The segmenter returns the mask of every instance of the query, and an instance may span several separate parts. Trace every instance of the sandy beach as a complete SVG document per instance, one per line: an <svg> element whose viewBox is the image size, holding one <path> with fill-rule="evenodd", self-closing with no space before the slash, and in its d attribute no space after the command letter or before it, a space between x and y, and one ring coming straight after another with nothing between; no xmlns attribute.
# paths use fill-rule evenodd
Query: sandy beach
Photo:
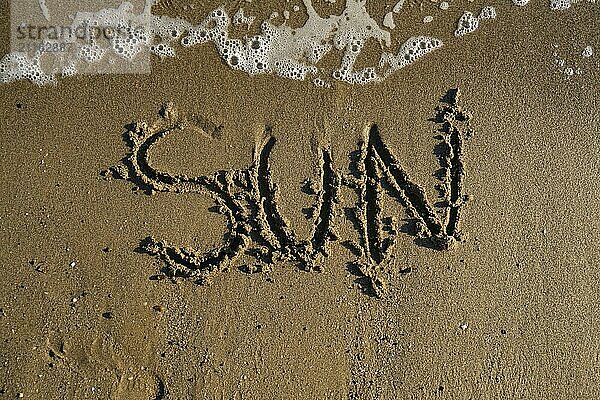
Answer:
<svg viewBox="0 0 600 400"><path fill-rule="evenodd" d="M585 1L558 12L539 1L520 7L509 1L486 4L477 1L452 4L442 13L437 3L406 3L390 33L394 50L412 34L440 37L444 45L381 81L363 85L331 80L330 87L268 74L252 75L228 67L212 45L176 48L177 57L153 58L151 74L84 74L58 79L57 84L40 86L24 80L1 84L0 197L0 399L600 399L599 281L600 227L599 57L581 57L586 45L600 51L599 6ZM221 2L163 0L152 7L157 15L183 16L197 24ZM291 24L304 24L303 2L243 3L262 22L274 10L292 9ZM463 12L493 5L497 14L468 35L456 37L453 33ZM10 53L9 1L1 0L2 52ZM379 26L395 3L369 1L365 7ZM382 53L379 44L368 42L355 65L366 67ZM344 3L313 2L320 15L340 13ZM332 51L317 65L328 72L340 64L341 52ZM563 71L573 63L582 70L571 75ZM224 4L232 16L241 5ZM432 14L435 21L423 24L423 16Z"/></svg>

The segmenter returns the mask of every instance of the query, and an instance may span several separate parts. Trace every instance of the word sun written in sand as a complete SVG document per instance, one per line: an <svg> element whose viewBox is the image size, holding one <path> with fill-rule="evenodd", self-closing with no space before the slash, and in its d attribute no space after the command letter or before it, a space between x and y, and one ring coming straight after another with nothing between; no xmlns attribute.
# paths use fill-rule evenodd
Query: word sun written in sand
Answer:
<svg viewBox="0 0 600 400"><path fill-rule="evenodd" d="M227 270L248 255L252 260L253 267L239 267L254 272L265 270L278 261L290 261L307 271L321 271L323 258L329 255L331 242L339 239L334 226L341 185L352 189L356 196L356 204L345 217L351 218L359 238L359 242L345 241L341 243L357 257L350 264L368 284L362 289L377 297L385 293L398 232L396 218L383 216L384 193L390 195L406 210L411 231L423 245L445 251L461 239L459 227L462 206L468 198L463 192L464 167L463 162L463 142L471 136L470 115L458 104L459 90L451 90L444 98L445 105L439 109L435 120L440 126L436 152L441 168L437 175L441 181L437 187L442 201L433 205L428 201L424 189L413 182L383 140L376 124L368 126L356 152L351 155L349 174L343 175L335 171L331 149L327 147L318 148L320 174L318 183L307 182L303 191L316 197L313 208L308 214L313 223L310 239L300 240L279 211L277 187L271 179L270 156L277 141L270 127L265 127L263 140L256 144L252 163L247 169L216 172L210 176L175 175L155 169L149 161L150 149L166 136L187 127L199 127L205 132L218 134L219 127L199 117L187 117L168 104L159 112L160 117L154 124L136 123L128 127L127 137L131 152L121 164L102 172L104 177L127 179L146 192L195 193L212 196L219 212L227 217L227 231L221 246L205 253L193 248L175 246L153 237L145 238L139 247L146 253L157 256L165 262L164 274L172 278L191 278L202 284L210 282L216 273Z"/></svg>

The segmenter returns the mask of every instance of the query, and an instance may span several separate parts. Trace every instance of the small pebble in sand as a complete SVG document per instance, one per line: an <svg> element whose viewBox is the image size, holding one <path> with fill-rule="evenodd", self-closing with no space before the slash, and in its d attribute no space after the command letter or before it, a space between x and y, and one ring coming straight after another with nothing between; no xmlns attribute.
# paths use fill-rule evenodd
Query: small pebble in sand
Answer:
<svg viewBox="0 0 600 400"><path fill-rule="evenodd" d="M72 266L72 268L76 266L76 262L75 261L71 261L69 265L71 268Z"/></svg>
<svg viewBox="0 0 600 400"><path fill-rule="evenodd" d="M164 306L160 305L155 305L154 307L153 305L153 310L157 312L161 312L161 313L165 311L165 310Z"/></svg>

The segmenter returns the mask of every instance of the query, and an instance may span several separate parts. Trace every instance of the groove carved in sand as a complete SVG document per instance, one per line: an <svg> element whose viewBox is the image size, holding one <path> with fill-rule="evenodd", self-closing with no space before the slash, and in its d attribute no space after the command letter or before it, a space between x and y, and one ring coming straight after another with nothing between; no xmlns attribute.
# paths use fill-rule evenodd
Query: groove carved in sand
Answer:
<svg viewBox="0 0 600 400"><path fill-rule="evenodd" d="M112 167L105 175L129 179L148 192L196 193L210 196L215 202L219 212L227 217L227 231L222 246L205 253L192 248L175 246L151 236L144 239L140 246L141 250L161 258L166 264L164 271L170 277L194 278L200 283L208 283L215 273L229 268L243 254L253 256L258 264L247 268L253 271L265 268L279 260L289 260L308 270L319 269L322 256L327 254L328 243L335 238L332 226L334 206L340 181L334 169L330 150L326 148L320 149L322 189L318 193L319 199L318 216L311 240L299 240L279 211L277 190L271 178L269 159L276 142L269 127L265 129L263 141L256 146L252 163L248 169L229 171L219 171L210 176L198 176L176 175L157 170L150 163L149 150L168 134L189 127L192 123L189 118L175 110L172 105L166 105L160 112L161 118L151 126L143 123L129 126L126 137L132 151L124 161L124 166Z"/></svg>
<svg viewBox="0 0 600 400"><path fill-rule="evenodd" d="M415 233L427 246L440 250L447 250L463 239L459 227L462 207L469 198L463 194L463 184L465 173L463 158L464 141L473 135L470 125L471 115L458 104L460 91L453 88L441 100L447 105L439 108L436 117L432 120L441 125L438 137L441 141L435 149L441 167L437 175L441 182L437 187L442 200L438 207L439 211L429 201L422 187L411 181L408 175L382 139L378 126L374 124L367 129L359 147L357 159L349 166L354 175L346 177L345 184L355 190L357 197L356 207L351 210L353 219L360 238L360 245L347 241L346 246L353 250L357 258L352 264L352 270L367 280L368 285L363 290L379 297L386 291L386 276L396 243L397 229L395 217L382 217L383 195L383 184L386 183L388 194L399 202L405 209L408 216L415 224Z"/></svg>
<svg viewBox="0 0 600 400"><path fill-rule="evenodd" d="M464 168L463 161L463 141L471 135L470 115L457 104L459 92L454 90L445 95L446 107L439 109L435 121L441 124L440 144L435 148L441 167L438 187L442 201L436 209L428 200L422 187L413 182L384 142L377 124L369 126L359 146L357 159L351 165L352 175L341 177L334 168L331 150L327 147L318 147L319 169L319 188L310 191L316 198L311 238L300 240L279 211L277 188L272 179L269 159L277 141L269 127L265 128L263 138L255 147L252 164L246 169L217 172L210 176L193 176L172 174L155 169L149 160L149 150L168 134L186 128L196 128L217 137L221 128L206 119L182 115L169 104L160 111L161 118L152 125L142 123L130 125L125 136L131 149L123 164L105 171L104 175L128 179L148 192L194 193L211 196L219 212L227 217L227 229L221 246L205 253L193 248L176 246L150 236L141 242L140 249L165 261L164 273L170 277L194 278L199 283L207 283L217 273L233 266L242 255L250 256L257 262L245 268L250 272L268 269L275 261L288 260L307 270L320 270L323 258L329 256L329 244L338 239L334 226L339 188L343 184L355 190L357 198L356 205L351 211L360 239L359 245L346 241L357 257L353 264L360 275L368 281L369 293L380 297L386 290L386 273L397 239L396 218L383 216L384 183L389 195L403 205L416 227L415 234L430 247L445 250L461 239L459 227L462 206L467 198L463 193Z"/></svg>

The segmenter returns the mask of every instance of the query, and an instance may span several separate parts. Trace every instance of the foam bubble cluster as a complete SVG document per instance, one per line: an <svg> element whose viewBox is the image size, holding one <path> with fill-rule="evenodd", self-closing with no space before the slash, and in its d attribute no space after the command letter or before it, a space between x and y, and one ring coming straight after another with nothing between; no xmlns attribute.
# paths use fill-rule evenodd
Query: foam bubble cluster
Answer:
<svg viewBox="0 0 600 400"><path fill-rule="evenodd" d="M382 47L390 45L390 34L378 26L377 22L366 13L365 0L348 0L345 9L341 15L332 15L326 18L321 17L314 9L310 0L303 0L309 18L301 28L293 28L284 23L276 27L270 20L262 21L260 34L239 39L229 37L228 29L231 22L224 8L220 8L214 11L197 26L192 27L181 42L183 46L192 46L210 41L214 43L223 60L232 68L252 75L272 73L288 79L303 80L309 75L316 74L319 70L316 65L326 54L335 49L343 53L341 65L330 74L332 78L354 84L364 84L381 80L383 76L389 75L388 70L380 74L374 66L356 70L354 65L367 40L377 40ZM400 65L405 66L411 62L381 62L380 67L389 66L396 69ZM441 46L441 41L436 40L435 44L428 42L424 44L427 52ZM327 87L322 78L312 80L318 86ZM409 54L408 59L413 61L419 58ZM386 60L391 57L386 54L381 59ZM392 57L401 57L404 61L404 53ZM425 54L415 50L414 54Z"/></svg>
<svg viewBox="0 0 600 400"><path fill-rule="evenodd" d="M42 85L54 82L54 77L44 73L40 66L40 56L31 58L26 53L12 53L5 56L0 62L0 81L6 83L26 79L38 85Z"/></svg>
<svg viewBox="0 0 600 400"><path fill-rule="evenodd" d="M479 15L478 18L479 20L490 19L495 19L497 15L496 12L495 8L491 6L486 6L481 10Z"/></svg>
<svg viewBox="0 0 600 400"><path fill-rule="evenodd" d="M550 8L553 10L565 10L571 7L571 0L550 0Z"/></svg>
<svg viewBox="0 0 600 400"><path fill-rule="evenodd" d="M569 9L572 5L579 3L583 3L585 1L577 0L550 0L550 9L553 10L557 11L561 11ZM598 1L596 0L588 0L589 3L595 3Z"/></svg>
<svg viewBox="0 0 600 400"><path fill-rule="evenodd" d="M313 84L318 87L330 88L331 86L331 84L321 78L318 77L313 79Z"/></svg>
<svg viewBox="0 0 600 400"><path fill-rule="evenodd" d="M343 53L339 67L325 73L331 78L353 84L365 84L382 80L393 72L410 64L426 54L442 46L442 40L424 36L412 37L402 45L396 54L383 52L378 66L356 68L356 62L364 47L370 41L377 41L382 49L391 45L390 31L382 29L366 10L366 0L346 0L346 6L341 14L322 17L316 12L310 0L303 0L308 16L306 23L301 27L293 28L287 24L288 12L284 23L277 25L271 22L277 13L260 24L260 34L238 38L230 37L230 25L246 25L250 28L256 17L246 15L241 7L231 19L223 6L211 11L200 24L194 25L182 19L152 15L148 2L143 14L134 14L132 5L126 1L116 8L103 9L97 12L78 12L73 19L72 28L80 26L110 26L123 33L112 38L108 46L103 46L92 37L83 44L72 40L74 51L62 54L55 60L53 69L45 72L40 68L39 53L32 56L12 54L3 58L0 78L5 82L21 79L29 79L38 84L53 82L56 75L69 76L75 75L82 66L117 57L126 60L133 60L146 50L160 58L176 56L175 43L188 47L211 42L227 66L251 75L274 74L287 79L303 80L322 71L317 65L325 55L334 50ZM326 87L331 85L321 78L315 79L311 78L316 85ZM399 0L394 6L393 13L399 12L404 2Z"/></svg>
<svg viewBox="0 0 600 400"><path fill-rule="evenodd" d="M101 60L105 52L105 50L96 44L92 45L83 45L79 50L77 57L82 60L88 63L92 63ZM75 64L70 64L73 66Z"/></svg>
<svg viewBox="0 0 600 400"><path fill-rule="evenodd" d="M423 36L415 36L406 41L400 48L397 54L385 53L382 56L380 60L380 67L389 66L386 76L414 62L418 59L422 57L443 45L442 41L433 37Z"/></svg>
<svg viewBox="0 0 600 400"><path fill-rule="evenodd" d="M142 52L147 50L161 57L175 56L174 49L167 44L178 37L192 25L186 21L166 16L155 16L150 13L150 6L141 14L134 13L132 4L126 1L117 8L109 8L94 12L78 12L72 18L70 32L77 32L84 28L83 34L67 36L56 39L44 38L41 42L42 46L32 54L14 52L4 56L0 64L0 82L10 82L22 79L27 79L38 85L55 83L57 76L73 76L86 66L105 60L123 59L129 61L134 59ZM107 43L101 43L94 34L100 27L104 28L109 27L113 34ZM55 52L44 52L40 49L53 44L64 46L65 51ZM41 67L41 58L49 61L45 70Z"/></svg>
<svg viewBox="0 0 600 400"><path fill-rule="evenodd" d="M468 11L465 11L458 21L458 25L455 31L455 36L463 36L470 33L474 32L478 28L479 24L479 19L473 15L474 14Z"/></svg>
<svg viewBox="0 0 600 400"><path fill-rule="evenodd" d="M560 49L558 44L553 44L554 49L553 53L554 59L554 64L557 70L564 75L568 79L574 78L578 75L583 75L593 64L590 59L593 55L593 48L589 45L585 47L578 53L572 53L563 56L559 54Z"/></svg>
<svg viewBox="0 0 600 400"><path fill-rule="evenodd" d="M249 29L255 20L255 16L245 16L243 8L240 8L235 14L233 17L233 24L236 25L243 25L243 24L248 26Z"/></svg>
<svg viewBox="0 0 600 400"><path fill-rule="evenodd" d="M479 26L480 21L485 20L491 19L495 19L497 15L494 7L490 6L485 6L480 12L478 16L475 16L472 12L466 11L462 15L459 20L454 35L458 37L474 32Z"/></svg>

